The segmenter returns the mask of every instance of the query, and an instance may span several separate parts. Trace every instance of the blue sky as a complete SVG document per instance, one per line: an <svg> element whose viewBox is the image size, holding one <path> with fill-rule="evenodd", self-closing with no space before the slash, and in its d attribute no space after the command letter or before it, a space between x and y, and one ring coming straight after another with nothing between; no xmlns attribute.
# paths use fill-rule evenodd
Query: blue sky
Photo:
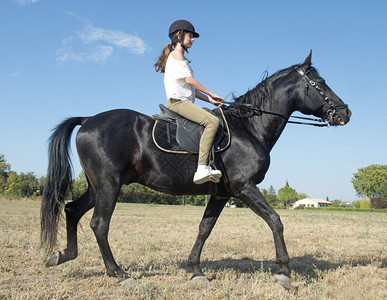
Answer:
<svg viewBox="0 0 387 300"><path fill-rule="evenodd" d="M153 65L163 47L168 41L167 32L170 24L177 19L189 19L200 34L189 54L197 79L214 92L225 97L231 93L242 94L259 83L265 69L271 74L278 70L303 61L313 48L313 63L332 90L348 104L354 115L349 124L339 128L318 128L288 124L272 152L271 166L260 188L267 188L272 184L277 191L288 181L291 187L312 197L353 201L358 199L351 183L352 173L371 164L386 164L387 142L386 136L387 38L387 2L383 0L373 1L328 0L324 1L242 1L186 1L62 0L1 0L0 5L0 76L1 130L0 153L5 155L13 170L19 172L33 172L38 176L45 176L47 166L47 140L53 127L67 117L92 115L115 108L129 108L150 115L158 112L158 104L166 102L162 75L154 71ZM73 144L75 175L81 171Z"/></svg>

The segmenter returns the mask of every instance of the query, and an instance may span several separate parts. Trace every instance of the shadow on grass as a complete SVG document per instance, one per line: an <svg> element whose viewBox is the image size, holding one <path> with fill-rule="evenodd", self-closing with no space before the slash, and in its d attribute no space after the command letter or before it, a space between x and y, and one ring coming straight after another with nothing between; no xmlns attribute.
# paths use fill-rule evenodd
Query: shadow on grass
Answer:
<svg viewBox="0 0 387 300"><path fill-rule="evenodd" d="M346 265L352 267L361 266L365 266L376 263L378 264L380 268L385 268L387 264L387 260L382 258L371 260L365 257L360 257L355 260L335 262L320 259L312 255L306 255L298 257L294 257L290 259L290 269L298 275L310 279L322 277L322 272L330 270L335 270ZM278 265L273 261L259 261L246 258L241 259L226 259L215 261L205 261L201 262L201 266L204 271L211 272L216 272L231 269L241 273L253 273L257 272L274 273L278 270ZM191 272L186 263L182 263L180 267L184 269L188 272Z"/></svg>
<svg viewBox="0 0 387 300"><path fill-rule="evenodd" d="M294 257L290 259L290 269L298 275L306 278L307 282L316 279L322 278L324 272L330 270L335 270L346 265L351 267L364 266L377 263L381 269L387 267L387 258L380 258L372 260L365 257L359 257L358 259L349 261L332 262L320 259L310 254L298 257ZM238 259L230 259L232 258L213 261L202 261L201 264L204 273L214 273L226 270L234 270L239 273L250 274L261 272L273 274L278 270L278 265L273 261L266 260L262 261L253 260L248 258ZM163 276L172 275L162 267L152 264L140 267L132 265L125 267L121 266L130 278L131 276L130 271L135 270L137 279L144 277ZM102 277L107 276L105 272L92 271L91 273L78 271L67 275L66 278L83 278ZM188 273L193 272L187 265L187 261L176 261L177 268L183 269ZM215 279L215 274L210 280Z"/></svg>

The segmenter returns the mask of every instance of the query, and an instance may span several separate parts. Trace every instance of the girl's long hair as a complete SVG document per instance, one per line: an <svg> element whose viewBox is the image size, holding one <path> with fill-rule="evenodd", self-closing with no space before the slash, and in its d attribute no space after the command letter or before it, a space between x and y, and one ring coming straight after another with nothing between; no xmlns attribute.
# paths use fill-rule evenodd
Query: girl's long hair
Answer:
<svg viewBox="0 0 387 300"><path fill-rule="evenodd" d="M171 40L171 42L165 45L165 46L162 52L157 61L154 65L156 72L160 71L161 73L165 73L166 62L167 62L168 57L175 47L177 42L173 40ZM176 37L178 34L180 33L176 33Z"/></svg>

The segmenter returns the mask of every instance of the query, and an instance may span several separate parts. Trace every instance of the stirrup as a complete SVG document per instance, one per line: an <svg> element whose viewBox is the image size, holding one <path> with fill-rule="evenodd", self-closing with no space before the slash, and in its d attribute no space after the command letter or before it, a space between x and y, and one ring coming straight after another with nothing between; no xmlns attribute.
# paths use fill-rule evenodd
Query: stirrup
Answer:
<svg viewBox="0 0 387 300"><path fill-rule="evenodd" d="M209 175L209 177L208 175L209 181L216 183L219 183L220 182L220 178L217 177L213 175Z"/></svg>

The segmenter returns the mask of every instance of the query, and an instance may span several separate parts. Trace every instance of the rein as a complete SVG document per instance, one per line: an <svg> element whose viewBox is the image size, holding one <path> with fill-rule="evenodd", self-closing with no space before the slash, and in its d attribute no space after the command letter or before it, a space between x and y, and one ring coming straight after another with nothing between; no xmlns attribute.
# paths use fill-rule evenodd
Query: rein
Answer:
<svg viewBox="0 0 387 300"><path fill-rule="evenodd" d="M222 103L227 104L231 107L239 107L250 111L249 115L244 116L245 118L249 118L255 115L268 114L284 118L287 122L287 123L305 125L309 125L319 127L325 127L330 126L325 120L305 117L293 116L288 116L281 114L276 113L262 110L258 107L251 104L245 103L229 102L225 101ZM315 122L319 122L317 123L313 123L303 122L293 121L287 120L290 118L299 119L311 121ZM323 123L324 124L319 124L319 123Z"/></svg>

